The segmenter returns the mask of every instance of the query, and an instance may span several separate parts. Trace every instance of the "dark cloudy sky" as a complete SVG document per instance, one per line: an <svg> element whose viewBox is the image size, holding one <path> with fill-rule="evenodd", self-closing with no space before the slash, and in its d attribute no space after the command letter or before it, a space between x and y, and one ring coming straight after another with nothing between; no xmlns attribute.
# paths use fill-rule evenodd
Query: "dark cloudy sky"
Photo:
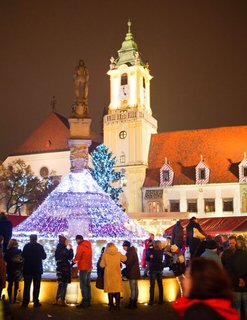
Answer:
<svg viewBox="0 0 247 320"><path fill-rule="evenodd" d="M158 120L159 132L173 130L190 129L234 125L246 125L247 91L247 0L126 0L122 1L110 0L35 0L0 0L0 106L1 110L0 125L0 136L1 140L0 155L1 159L14 151L51 111L50 100L54 94L57 100L56 111L68 117L74 99L73 78L74 69L80 58L84 59L90 73L89 96L89 107L93 122L93 128L99 132L99 122L104 108L109 102L109 80L106 74L109 68L109 57L116 57L127 30L128 17L132 20L132 31L144 61L148 60L153 78L151 85L151 99L153 114Z"/></svg>

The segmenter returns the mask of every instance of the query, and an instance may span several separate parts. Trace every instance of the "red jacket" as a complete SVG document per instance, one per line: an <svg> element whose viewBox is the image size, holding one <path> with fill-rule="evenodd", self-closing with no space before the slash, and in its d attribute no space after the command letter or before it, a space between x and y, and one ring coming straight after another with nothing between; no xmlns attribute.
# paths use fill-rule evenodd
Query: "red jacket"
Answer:
<svg viewBox="0 0 247 320"><path fill-rule="evenodd" d="M228 320L240 320L240 317L237 311L238 310L233 309L231 305L231 301L223 299L211 299L205 300L193 299L189 299L182 297L173 302L172 305L174 308L178 313L180 317L183 317L187 309L196 304L204 304L210 307L214 310L225 319Z"/></svg>
<svg viewBox="0 0 247 320"><path fill-rule="evenodd" d="M74 260L75 263L76 261L78 268L78 270L91 270L92 268L92 249L90 241L84 240L79 244L78 243L76 254Z"/></svg>

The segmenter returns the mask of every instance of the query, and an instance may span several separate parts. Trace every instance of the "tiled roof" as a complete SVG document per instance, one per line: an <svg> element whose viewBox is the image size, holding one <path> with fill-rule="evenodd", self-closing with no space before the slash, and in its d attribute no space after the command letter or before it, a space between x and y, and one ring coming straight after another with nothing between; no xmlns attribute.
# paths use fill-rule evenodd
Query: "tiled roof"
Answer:
<svg viewBox="0 0 247 320"><path fill-rule="evenodd" d="M195 184L195 168L200 161L200 155L202 155L204 160L210 171L209 183L238 182L238 165L243 159L245 150L247 152L247 126L238 126L234 127L225 127L206 129L182 131L170 132L166 132L158 134L153 134L151 138L147 172L144 187L153 186L160 186L160 170L165 162L165 157L174 172L174 178L173 185L191 184Z"/></svg>
<svg viewBox="0 0 247 320"><path fill-rule="evenodd" d="M69 150L68 144L67 142L70 136L68 119L57 113L53 112L47 116L41 124L26 140L15 152L13 155L19 155L36 153L51 152ZM91 131L92 147L94 149L96 145L102 141L102 138L98 135L92 132Z"/></svg>

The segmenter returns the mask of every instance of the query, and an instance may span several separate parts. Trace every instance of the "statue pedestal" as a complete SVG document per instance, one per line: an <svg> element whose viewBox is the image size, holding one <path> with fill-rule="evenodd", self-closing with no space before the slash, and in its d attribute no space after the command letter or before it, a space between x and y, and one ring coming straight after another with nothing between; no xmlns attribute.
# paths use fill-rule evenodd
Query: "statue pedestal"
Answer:
<svg viewBox="0 0 247 320"><path fill-rule="evenodd" d="M70 138L73 139L90 139L90 128L92 119L88 118L71 118L69 119L70 129Z"/></svg>
<svg viewBox="0 0 247 320"><path fill-rule="evenodd" d="M68 144L70 148L70 152L71 172L81 172L83 169L88 167L88 150L92 142L90 138L90 132L91 118L84 118L80 119L76 118L69 118L70 128L70 138Z"/></svg>
<svg viewBox="0 0 247 320"><path fill-rule="evenodd" d="M70 171L73 172L82 172L82 170L88 167L88 150L90 146L92 141L91 140L73 139L69 139L68 144L70 148L70 158L71 166Z"/></svg>

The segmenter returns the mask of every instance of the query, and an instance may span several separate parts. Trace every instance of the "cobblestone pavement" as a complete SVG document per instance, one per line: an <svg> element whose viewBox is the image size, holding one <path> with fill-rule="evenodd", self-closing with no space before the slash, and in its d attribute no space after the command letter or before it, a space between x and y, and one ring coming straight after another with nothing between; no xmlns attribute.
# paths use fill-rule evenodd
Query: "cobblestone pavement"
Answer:
<svg viewBox="0 0 247 320"><path fill-rule="evenodd" d="M177 317L169 303L165 303L162 305L155 304L152 306L147 306L139 304L137 309L132 310L126 309L122 304L120 311L115 310L111 311L108 311L108 306L105 304L96 304L86 309L79 309L75 307L68 306L64 307L60 306L54 306L45 302L40 308L34 308L31 304L28 308L24 308L19 304L6 305L10 312L12 317L7 318L7 314L3 319L6 320L10 319L19 320L42 320L46 319L57 320L75 320L80 319L87 320L94 319L98 320L119 319L129 319L133 320L137 319L146 320L144 319L153 320L177 320Z"/></svg>

